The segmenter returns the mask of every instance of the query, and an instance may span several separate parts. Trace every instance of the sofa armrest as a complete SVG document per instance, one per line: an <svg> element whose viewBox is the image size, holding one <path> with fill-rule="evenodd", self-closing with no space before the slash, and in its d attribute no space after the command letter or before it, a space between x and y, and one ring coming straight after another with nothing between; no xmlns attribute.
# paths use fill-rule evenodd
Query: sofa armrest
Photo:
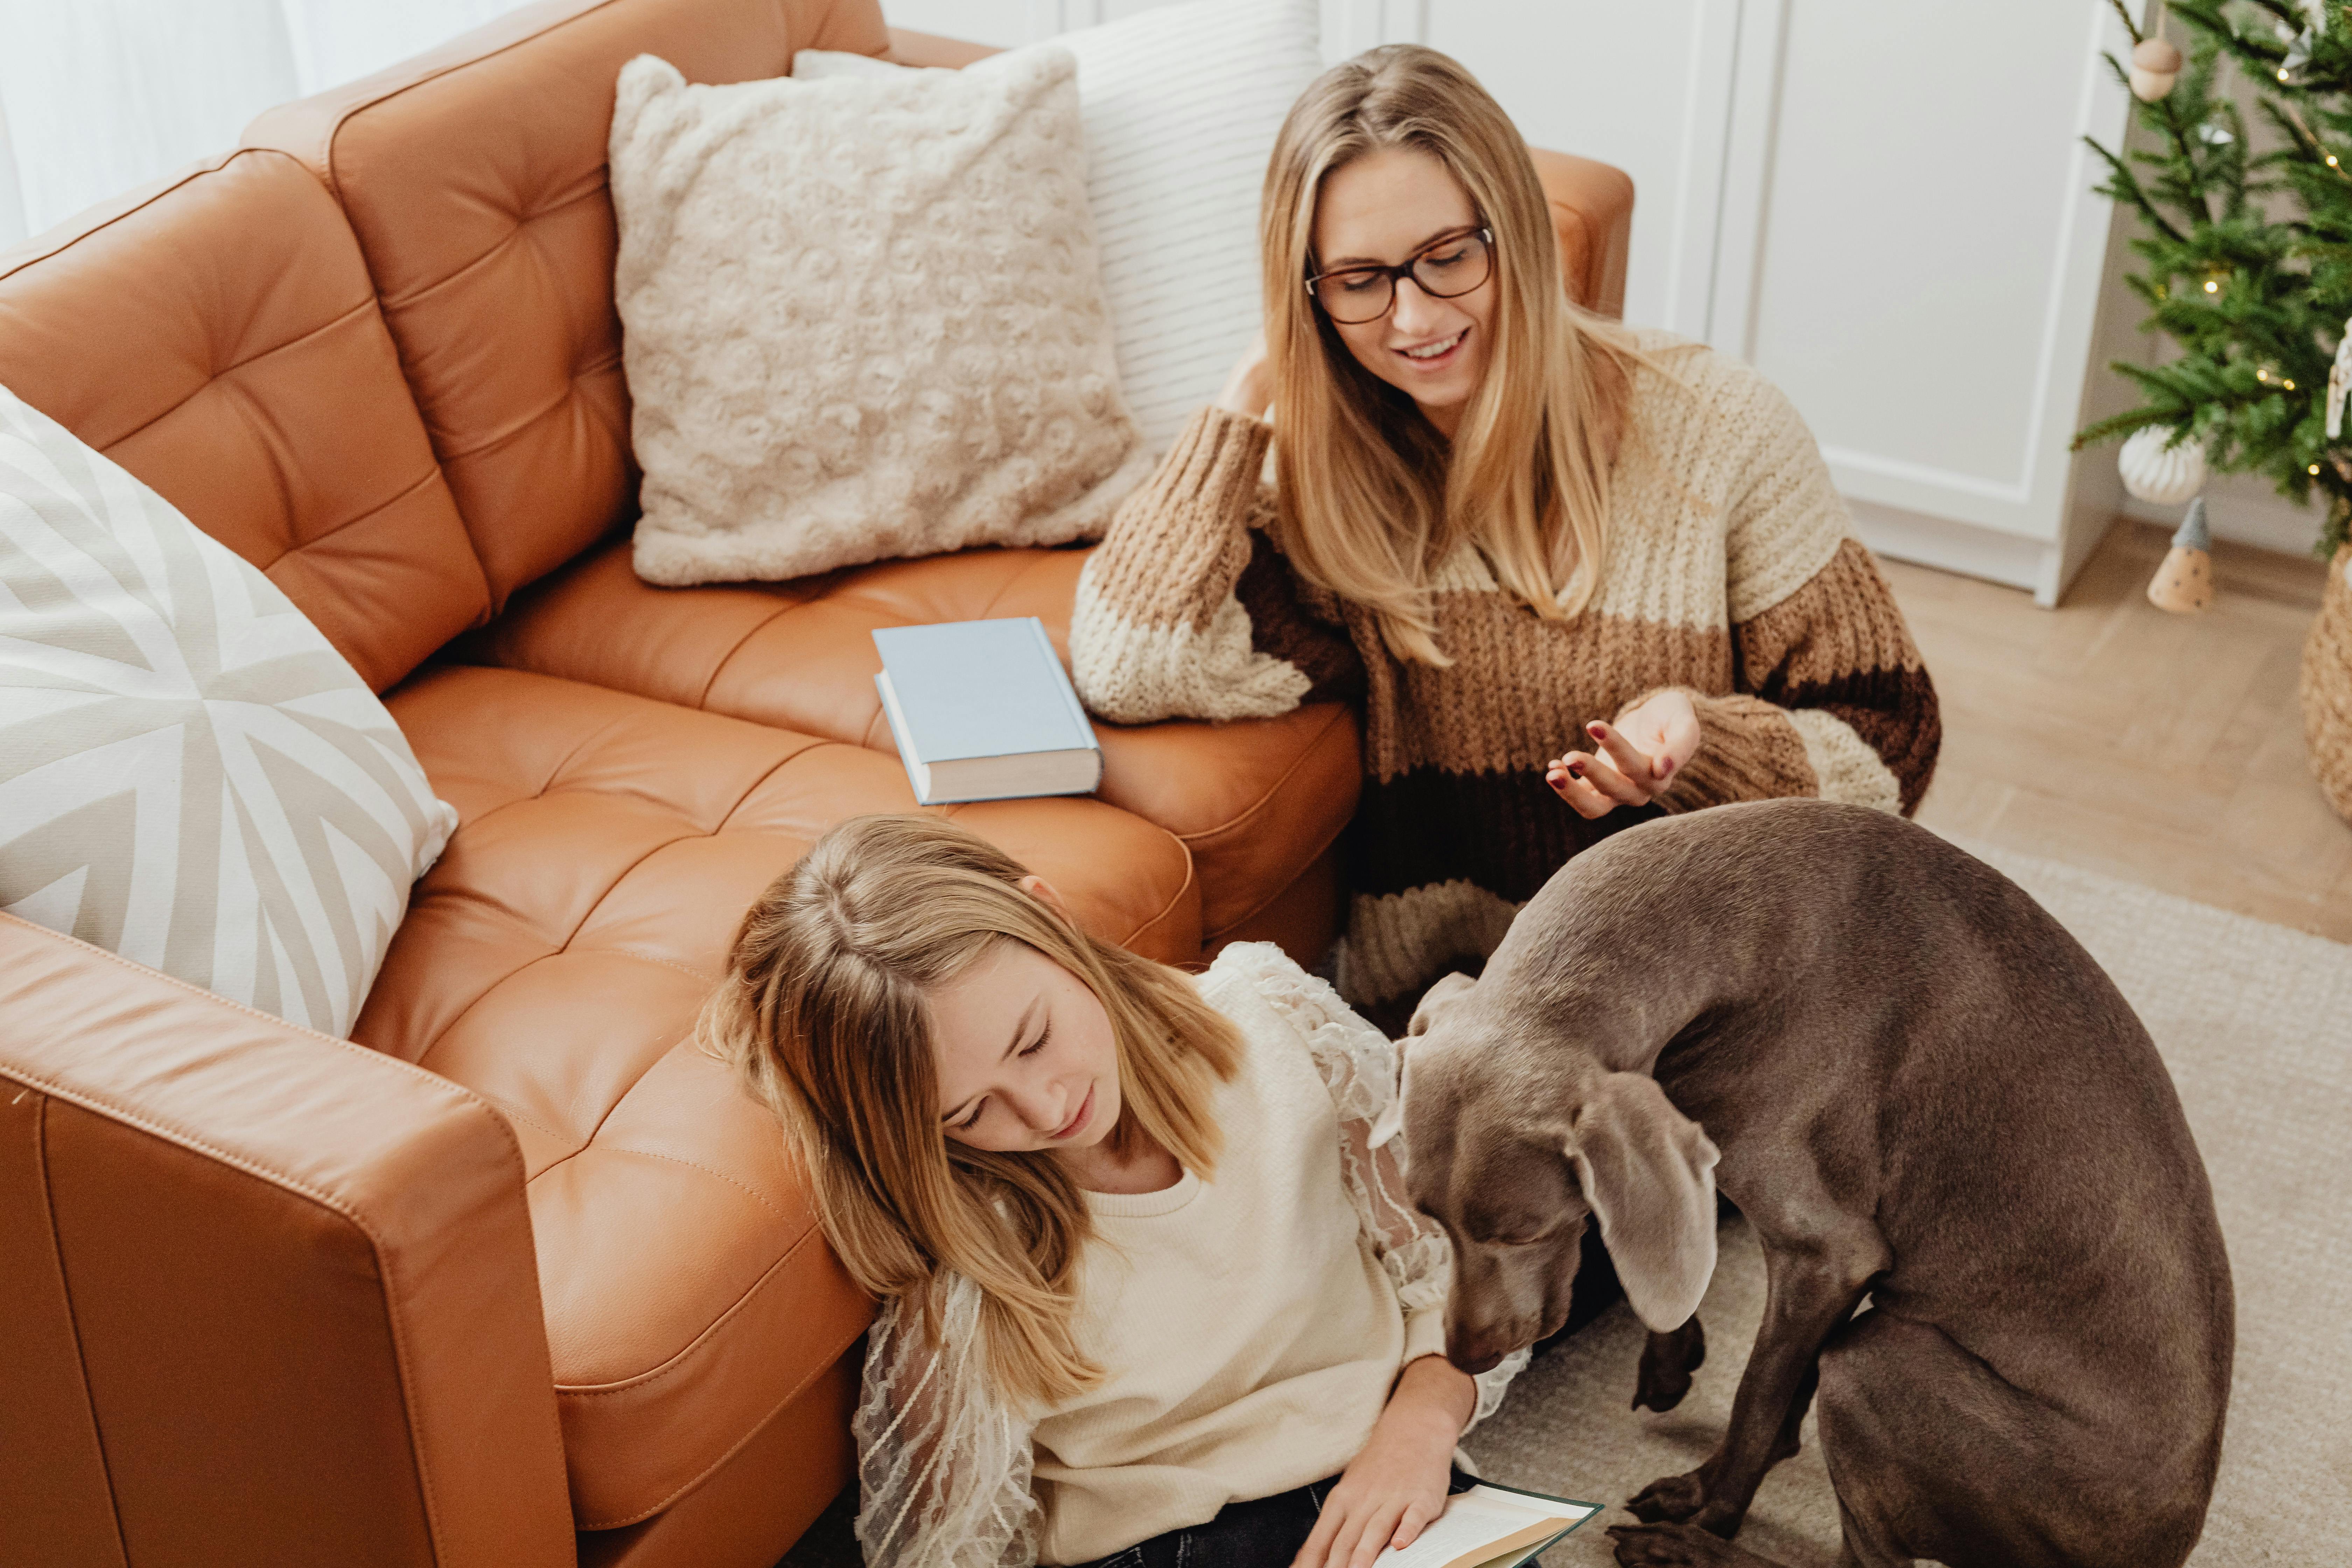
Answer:
<svg viewBox="0 0 2352 1568"><path fill-rule="evenodd" d="M389 1057L267 1017L47 930L0 915L0 1562L68 1564L204 1561L270 1568L324 1563L481 1568L572 1564L573 1534L519 1148L505 1121L471 1092Z"/></svg>
<svg viewBox="0 0 2352 1568"><path fill-rule="evenodd" d="M1562 267L1571 299L1590 310L1612 319L1622 316L1634 189L1631 177L1612 165L1567 153L1530 149L1551 209L1560 247Z"/></svg>
<svg viewBox="0 0 2352 1568"><path fill-rule="evenodd" d="M885 58L903 66L959 68L1002 51L995 47L893 26L889 28L889 47Z"/></svg>

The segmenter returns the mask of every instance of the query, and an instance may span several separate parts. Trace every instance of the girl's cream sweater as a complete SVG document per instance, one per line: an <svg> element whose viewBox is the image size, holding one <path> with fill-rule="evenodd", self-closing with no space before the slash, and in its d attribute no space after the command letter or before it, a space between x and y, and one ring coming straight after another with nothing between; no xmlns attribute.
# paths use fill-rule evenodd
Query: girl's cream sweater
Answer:
<svg viewBox="0 0 2352 1568"><path fill-rule="evenodd" d="M1444 1306L1451 1257L1443 1233L1405 1202L1398 1148L1372 1148L1370 1128L1396 1094L1396 1048L1270 943L1227 947L1200 982L1204 997L1240 1027L1244 1062L1214 1102L1224 1146L1212 1181L1188 1172L1172 1189L1137 1196L1089 1194L1096 1232L1080 1260L1078 1343L1106 1374L1098 1386L1046 1412L1016 1413L990 1394L970 1331L976 1294L950 1279L944 1352L928 1346L914 1313L893 1306L874 1330L857 1426L865 1494L857 1530L870 1563L982 1567L1089 1562L1170 1531L1207 1521L1229 1502L1273 1495L1340 1472L1364 1445L1404 1363L1444 1350ZM1480 1415L1492 1408L1524 1355L1480 1379Z"/></svg>

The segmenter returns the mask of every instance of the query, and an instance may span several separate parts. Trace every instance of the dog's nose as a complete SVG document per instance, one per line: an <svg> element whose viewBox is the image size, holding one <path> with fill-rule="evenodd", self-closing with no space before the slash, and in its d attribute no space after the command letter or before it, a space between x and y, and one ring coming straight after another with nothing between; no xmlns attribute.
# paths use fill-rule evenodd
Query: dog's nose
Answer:
<svg viewBox="0 0 2352 1568"><path fill-rule="evenodd" d="M1466 1358L1456 1356L1448 1357L1457 1368L1466 1373L1475 1376L1484 1373L1500 1363L1504 1356L1498 1353Z"/></svg>

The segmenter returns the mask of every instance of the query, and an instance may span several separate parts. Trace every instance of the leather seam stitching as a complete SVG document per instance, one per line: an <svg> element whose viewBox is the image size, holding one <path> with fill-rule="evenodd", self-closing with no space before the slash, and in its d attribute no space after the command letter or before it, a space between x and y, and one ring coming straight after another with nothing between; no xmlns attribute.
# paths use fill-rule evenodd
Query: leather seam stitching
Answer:
<svg viewBox="0 0 2352 1568"><path fill-rule="evenodd" d="M812 1225L803 1231L719 1316L699 1331L694 1338L657 1365L615 1382L590 1384L555 1384L560 1398L582 1400L628 1393L676 1374L698 1347L708 1342L726 1322L745 1311L750 1302L774 1279L812 1246L824 1246L821 1227Z"/></svg>
<svg viewBox="0 0 2352 1568"><path fill-rule="evenodd" d="M248 366L334 330L362 312L373 310L377 302L372 292L369 297L317 326L209 373L204 384L175 403L111 439L104 450L109 451L124 441L131 439L179 410L210 385ZM414 410L413 391L403 382L404 401Z"/></svg>
<svg viewBox="0 0 2352 1568"><path fill-rule="evenodd" d="M609 177L602 178L574 196L526 215L514 215L511 226L484 251L461 262L447 272L397 297L377 296L387 313L406 309L426 300L445 288L458 281L504 252L532 226L545 218L565 211L608 190Z"/></svg>
<svg viewBox="0 0 2352 1568"><path fill-rule="evenodd" d="M705 985L711 985L717 983L715 978L678 961L632 947L614 947L604 951L672 969Z"/></svg>
<svg viewBox="0 0 2352 1568"><path fill-rule="evenodd" d="M751 638L785 616L803 606L811 601L803 600L781 605L750 627L716 662L697 696L696 705L697 710L709 711L709 694L731 663Z"/></svg>
<svg viewBox="0 0 2352 1568"><path fill-rule="evenodd" d="M255 146L239 146L185 172L133 205L47 248L31 255L0 271L0 281L14 276L26 268L54 258L147 209L187 184L223 169L247 153L271 153L293 159L299 167L301 161L281 149ZM40 236L29 236L24 244L38 239Z"/></svg>
<svg viewBox="0 0 2352 1568"><path fill-rule="evenodd" d="M547 402L473 445L460 448L446 449L435 443L436 457L445 466L491 454L522 437L579 397L573 379L568 374L563 388Z"/></svg>
<svg viewBox="0 0 2352 1568"><path fill-rule="evenodd" d="M1349 710L1345 704L1334 704L1334 711L1301 749L1289 766L1260 795L1224 822L1177 836L1189 846L1213 838L1252 823L1274 798L1306 764L1334 727L1348 718Z"/></svg>
<svg viewBox="0 0 2352 1568"><path fill-rule="evenodd" d="M267 574L289 558L374 518L425 489L436 479L443 478L438 462L428 458L428 470L415 482L396 494L332 527L313 538L289 547L258 569ZM470 547L473 542L467 534L468 555L474 555L473 565L477 577L482 581L486 598L488 595L487 576L478 557ZM453 498L452 515L456 516Z"/></svg>
<svg viewBox="0 0 2352 1568"><path fill-rule="evenodd" d="M866 1331L862 1326L858 1331L840 1340L816 1366L784 1395L743 1436L706 1467L645 1510L614 1520L583 1521L581 1530L617 1529L634 1524L659 1513L696 1489L746 1448L774 1418L799 1399L819 1377L824 1376Z"/></svg>
<svg viewBox="0 0 2352 1568"><path fill-rule="evenodd" d="M370 1220L335 1196L289 1172L276 1171L200 1135L172 1127L146 1112L101 1094L39 1077L19 1067L0 1066L0 1075L33 1084L52 1096L109 1116L179 1146L201 1152L218 1163L301 1196L341 1216L367 1240L384 1288L381 1295L408 1430L408 1449L431 1539L441 1539L441 1523L431 1478L420 1450L414 1361L408 1342L407 1324L390 1251ZM381 1052L370 1052L383 1061L416 1073L480 1103L504 1138L518 1167L521 1164L520 1143L495 1107L449 1079L440 1079ZM107 953L128 967L143 968Z"/></svg>
<svg viewBox="0 0 2352 1568"><path fill-rule="evenodd" d="M828 747L843 746L845 742L821 738L810 737L811 743L796 750L778 761L750 783L712 829L699 837L714 838L731 829L730 826L751 795L784 768L816 751ZM775 731L789 733L802 733L798 731Z"/></svg>
<svg viewBox="0 0 2352 1568"><path fill-rule="evenodd" d="M35 1109L33 1131L34 1159L42 1201L46 1232L60 1292L65 1300L68 1329L72 1336L85 1412L101 1466L121 1562L128 1565L131 1559L121 1519L120 1497L90 1384L88 1357L78 1313L74 1308L72 1286L64 1263L55 1209L54 1188L50 1176L47 1146L47 1126L50 1100L45 1094Z"/></svg>
<svg viewBox="0 0 2352 1568"><path fill-rule="evenodd" d="M1168 917L1180 904L1185 892L1198 885L1191 848L1171 833L1170 839L1176 843L1185 857L1186 877L1160 910L1132 929L1118 944L1126 948L1137 938Z"/></svg>
<svg viewBox="0 0 2352 1568"><path fill-rule="evenodd" d="M629 1146L625 1144L596 1142L591 1146L598 1151L666 1162L698 1171L741 1192L760 1207L782 1218L790 1218L788 1215L743 1182L710 1166L691 1159Z"/></svg>
<svg viewBox="0 0 2352 1568"><path fill-rule="evenodd" d="M493 992L529 968L552 956L555 952L542 952L510 970L486 986L471 999L436 1033L415 1059L414 1066L438 1078L444 1077L424 1065L450 1033L454 1030ZM455 1079L444 1079L454 1083Z"/></svg>

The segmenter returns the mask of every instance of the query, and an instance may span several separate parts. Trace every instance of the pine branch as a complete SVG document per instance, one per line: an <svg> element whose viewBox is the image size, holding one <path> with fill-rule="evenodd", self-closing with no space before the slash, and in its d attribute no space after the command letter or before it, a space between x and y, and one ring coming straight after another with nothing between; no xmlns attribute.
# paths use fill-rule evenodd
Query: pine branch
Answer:
<svg viewBox="0 0 2352 1568"><path fill-rule="evenodd" d="M2085 136L2081 139L2105 162L2110 172L2110 180L2097 190L2113 199L2130 204L2141 216L2144 220L2176 243L2187 244L2187 237L2160 213L2125 162L2091 137Z"/></svg>

